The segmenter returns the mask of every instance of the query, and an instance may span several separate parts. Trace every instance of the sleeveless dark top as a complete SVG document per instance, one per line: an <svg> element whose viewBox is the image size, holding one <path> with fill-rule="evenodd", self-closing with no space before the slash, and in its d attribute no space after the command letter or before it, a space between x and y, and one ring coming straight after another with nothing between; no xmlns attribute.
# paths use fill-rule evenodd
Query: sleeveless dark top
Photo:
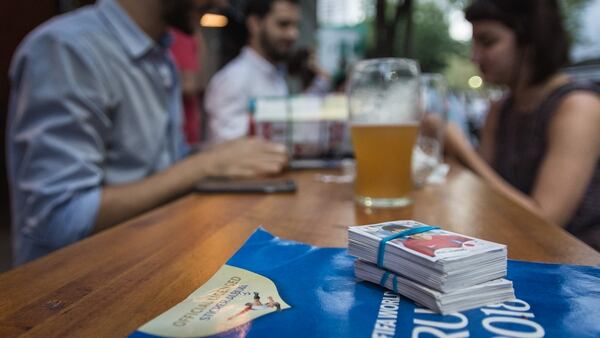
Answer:
<svg viewBox="0 0 600 338"><path fill-rule="evenodd" d="M556 89L532 112L519 112L514 109L511 96L506 100L501 109L495 139L494 160L492 166L504 179L525 194L531 195L539 169L546 153L548 141L547 136L548 127L557 107L565 96L575 91L585 91L595 93L600 96L600 88L591 83L585 82L570 82ZM600 159L595 168L593 177L577 210L565 229L600 252Z"/></svg>

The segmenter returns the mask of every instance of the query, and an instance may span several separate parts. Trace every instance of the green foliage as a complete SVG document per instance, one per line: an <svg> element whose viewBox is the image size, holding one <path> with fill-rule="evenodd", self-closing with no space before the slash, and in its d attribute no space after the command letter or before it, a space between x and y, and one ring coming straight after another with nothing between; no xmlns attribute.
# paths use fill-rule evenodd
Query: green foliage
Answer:
<svg viewBox="0 0 600 338"><path fill-rule="evenodd" d="M456 41L449 36L449 25L447 16L442 8L447 9L447 5L457 8L464 9L472 0L415 0L413 11L412 40L412 50L411 57L420 61L423 72L443 72L448 76L452 86L456 88L466 85L466 78L476 74L475 68L469 66L470 44ZM580 27L579 18L581 11L591 0L560 0L565 20L565 25L573 41L578 41ZM403 42L406 38L405 25L402 18L396 23L398 32L394 42L396 51L401 51ZM372 18L368 18L370 22L366 49L371 50L375 49L375 24ZM393 8L404 2L401 0L386 0L386 17L390 18L389 14L394 12Z"/></svg>
<svg viewBox="0 0 600 338"><path fill-rule="evenodd" d="M442 72L447 65L448 57L452 55L461 55L466 56L468 53L468 45L454 40L449 36L449 25L447 17L440 7L434 1L419 1L415 9L413 34L413 57L418 59L424 72Z"/></svg>
<svg viewBox="0 0 600 338"><path fill-rule="evenodd" d="M447 0L449 4L461 9L465 8L471 1L467 0Z"/></svg>
<svg viewBox="0 0 600 338"><path fill-rule="evenodd" d="M473 75L477 75L477 71L468 58L470 51L469 43L461 43L451 40L449 36L441 36L446 34L427 32L433 30L447 32L435 8L430 8L431 3L427 4L426 0L419 0L421 5L416 8L417 12L426 13L431 17L419 22L416 19L419 15L415 12L415 34L414 40L415 48L415 57L419 58L425 69L430 68L434 71L438 71L439 67L444 66L442 71L446 77L451 88L468 90L467 80ZM562 10L566 29L573 42L581 42L580 37L581 23L579 19L582 11L592 0L559 0ZM447 0L450 5L456 8L464 9L471 1L467 0ZM441 52L442 56L436 57L440 52L434 44L435 38L440 39L438 43L444 46Z"/></svg>
<svg viewBox="0 0 600 338"><path fill-rule="evenodd" d="M443 73L448 83L448 85L451 89L463 91L470 90L468 83L469 78L475 75L478 75L478 71L473 63L467 58L462 56L456 55L452 55L447 58L448 64Z"/></svg>
<svg viewBox="0 0 600 338"><path fill-rule="evenodd" d="M577 42L581 42L580 36L581 26L581 21L579 20L581 12L586 5L591 1L589 0L560 0L561 6L566 29L573 43Z"/></svg>

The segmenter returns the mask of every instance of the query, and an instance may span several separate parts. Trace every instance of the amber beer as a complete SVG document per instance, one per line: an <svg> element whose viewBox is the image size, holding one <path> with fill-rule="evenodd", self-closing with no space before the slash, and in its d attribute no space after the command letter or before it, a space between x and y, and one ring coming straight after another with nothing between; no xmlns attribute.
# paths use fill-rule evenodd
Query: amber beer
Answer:
<svg viewBox="0 0 600 338"><path fill-rule="evenodd" d="M365 205L382 206L398 206L410 204L409 195L412 189L411 170L411 164L413 149L418 133L418 123L411 124L379 125L353 125L351 133L356 160L357 175L355 182L355 193L359 202Z"/></svg>

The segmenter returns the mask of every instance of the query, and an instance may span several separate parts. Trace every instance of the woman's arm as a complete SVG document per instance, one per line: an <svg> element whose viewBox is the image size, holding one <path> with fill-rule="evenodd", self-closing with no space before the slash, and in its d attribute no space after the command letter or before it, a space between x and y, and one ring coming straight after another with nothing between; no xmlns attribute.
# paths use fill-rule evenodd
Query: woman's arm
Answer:
<svg viewBox="0 0 600 338"><path fill-rule="evenodd" d="M564 225L569 221L579 205L592 178L600 157L600 99L591 93L577 92L566 97L558 107L548 129L548 149L540 168L532 193L532 199L536 201L542 213L549 219L559 224Z"/></svg>
<svg viewBox="0 0 600 338"><path fill-rule="evenodd" d="M453 124L449 124L446 131L446 149L449 155L453 156L466 167L478 175L490 184L495 189L527 209L543 217L538 206L531 198L512 186L501 177L490 165L471 145L458 126Z"/></svg>
<svg viewBox="0 0 600 338"><path fill-rule="evenodd" d="M572 216L580 202L593 175L594 169L600 158L600 100L595 96L584 93L575 93L568 96L559 106L549 127L548 134L549 140L548 149L541 166L531 196L527 196L511 185L496 173L489 165L470 145L468 141L455 126L449 126L447 139L448 147L460 162L483 178L493 187L526 208L559 225L564 225ZM484 133L481 138L490 137Z"/></svg>
<svg viewBox="0 0 600 338"><path fill-rule="evenodd" d="M496 128L503 100L492 103L486 117L481 133L479 150L474 150L471 144L458 126L449 123L446 129L445 138L445 150L447 154L455 157L465 165L470 168L470 157L478 153L483 160L488 163L492 163L494 153Z"/></svg>

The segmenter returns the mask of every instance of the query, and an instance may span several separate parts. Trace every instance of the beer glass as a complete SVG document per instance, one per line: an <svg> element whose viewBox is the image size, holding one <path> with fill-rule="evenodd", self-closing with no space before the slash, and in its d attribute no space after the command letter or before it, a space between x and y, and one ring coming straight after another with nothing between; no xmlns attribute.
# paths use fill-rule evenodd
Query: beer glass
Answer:
<svg viewBox="0 0 600 338"><path fill-rule="evenodd" d="M421 115L419 107L419 67L417 61L406 59L387 58L359 61L353 68L348 89L348 93L352 142L356 161L355 199L358 203L368 207L399 207L411 204L410 194L412 190L411 167L413 149L418 134Z"/></svg>

